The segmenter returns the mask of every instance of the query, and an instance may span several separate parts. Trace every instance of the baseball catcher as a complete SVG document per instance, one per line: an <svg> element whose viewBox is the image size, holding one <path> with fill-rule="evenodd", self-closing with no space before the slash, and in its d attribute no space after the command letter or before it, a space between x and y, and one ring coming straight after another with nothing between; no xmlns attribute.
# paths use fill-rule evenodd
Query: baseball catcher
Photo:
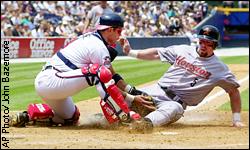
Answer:
<svg viewBox="0 0 250 150"><path fill-rule="evenodd" d="M90 78L87 79L90 81L95 81L97 83L94 83L98 88L102 98L100 102L101 107L104 115L107 120L110 124L117 122L126 123L132 123L138 121L136 126L136 130L141 130L151 125L150 122L145 121L141 116L145 116L146 115L155 109L152 99L152 97L141 91L140 91L129 85L127 85L126 89L129 89L125 97L121 94L124 93L120 91L115 84L116 79L110 72L110 71L103 66L100 67L98 64L96 64L89 67L82 68L82 73L89 75L86 77L92 77L96 76L99 80L93 80ZM54 117L54 113L52 109L46 104L30 104L27 110L21 113L17 113L11 120L10 125L18 127L24 127L28 123L41 123L49 125L58 125L51 119ZM77 107L75 105L76 109L75 113L71 119L65 121L63 125L71 125L76 124L79 118L80 113ZM126 104L125 101L130 101L132 105L130 109ZM132 95L137 95L138 99L137 97ZM143 125L137 125L139 124L145 124Z"/></svg>

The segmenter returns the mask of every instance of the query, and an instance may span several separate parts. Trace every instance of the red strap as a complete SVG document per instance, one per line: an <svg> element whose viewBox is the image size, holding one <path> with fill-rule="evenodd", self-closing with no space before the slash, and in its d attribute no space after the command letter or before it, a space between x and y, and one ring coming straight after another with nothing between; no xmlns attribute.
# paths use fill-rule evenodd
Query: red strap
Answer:
<svg viewBox="0 0 250 150"><path fill-rule="evenodd" d="M107 103L102 100L100 101L100 105L102 109L104 115L110 124L114 123L118 121L118 118L115 114L115 112L111 106Z"/></svg>
<svg viewBox="0 0 250 150"><path fill-rule="evenodd" d="M30 120L42 119L51 118L55 115L54 114L51 108L46 104L30 104L28 107L28 114L30 118Z"/></svg>

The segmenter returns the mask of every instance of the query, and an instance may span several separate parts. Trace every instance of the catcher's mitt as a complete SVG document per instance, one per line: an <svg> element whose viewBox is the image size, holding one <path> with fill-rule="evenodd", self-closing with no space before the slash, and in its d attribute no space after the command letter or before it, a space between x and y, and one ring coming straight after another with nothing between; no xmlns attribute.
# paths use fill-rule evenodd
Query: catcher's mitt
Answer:
<svg viewBox="0 0 250 150"><path fill-rule="evenodd" d="M143 117L147 115L151 112L157 109L156 108L156 107L153 101L153 98L151 96L137 95L131 105L131 108L130 109L138 113Z"/></svg>

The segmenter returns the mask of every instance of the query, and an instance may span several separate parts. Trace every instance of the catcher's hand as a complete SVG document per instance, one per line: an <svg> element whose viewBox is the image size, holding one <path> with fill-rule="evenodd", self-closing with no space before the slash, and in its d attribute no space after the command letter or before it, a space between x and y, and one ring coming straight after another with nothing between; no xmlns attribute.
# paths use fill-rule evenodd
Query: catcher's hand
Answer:
<svg viewBox="0 0 250 150"><path fill-rule="evenodd" d="M135 97L135 98L131 105L131 110L132 110L138 113L143 117L145 116L151 112L156 110L156 107L151 96L138 95L136 96Z"/></svg>

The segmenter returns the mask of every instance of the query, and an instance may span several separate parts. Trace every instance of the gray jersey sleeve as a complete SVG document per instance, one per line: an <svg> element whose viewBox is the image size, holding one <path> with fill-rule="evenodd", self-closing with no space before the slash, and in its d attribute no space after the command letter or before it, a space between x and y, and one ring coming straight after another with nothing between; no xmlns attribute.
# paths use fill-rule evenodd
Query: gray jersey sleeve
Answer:
<svg viewBox="0 0 250 150"><path fill-rule="evenodd" d="M224 72L224 75L223 75L221 80L218 81L218 86L219 86L224 89L228 94L232 89L240 87L240 85L237 81L235 77L224 63L223 66L223 70L220 71Z"/></svg>
<svg viewBox="0 0 250 150"><path fill-rule="evenodd" d="M162 48L157 48L158 52L158 56L159 55L162 62L169 62L171 65L174 64L175 60L177 56L177 54L175 52L175 47L177 46L168 46L170 47Z"/></svg>

